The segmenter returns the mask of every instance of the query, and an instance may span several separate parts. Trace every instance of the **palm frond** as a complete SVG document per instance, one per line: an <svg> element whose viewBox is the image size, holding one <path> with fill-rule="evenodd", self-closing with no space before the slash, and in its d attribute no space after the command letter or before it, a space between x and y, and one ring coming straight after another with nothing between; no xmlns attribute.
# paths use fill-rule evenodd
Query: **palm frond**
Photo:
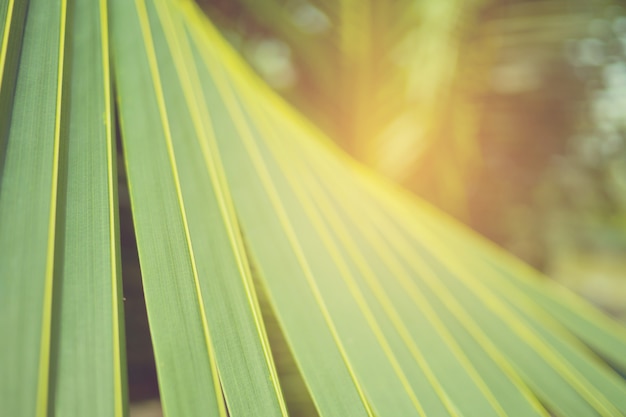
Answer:
<svg viewBox="0 0 626 417"><path fill-rule="evenodd" d="M10 415L123 415L125 411L125 369L120 284L109 44L110 40L125 162L163 408L168 416L201 415L224 416L284 416L289 414L274 364L251 270L253 266L319 416L549 416L626 416L626 359L626 330L579 298L551 282L427 205L354 162L262 84L191 1L149 0L111 0L109 20L106 3L31 0L18 63L6 61L18 68L0 191L0 270L2 335L0 401Z"/></svg>

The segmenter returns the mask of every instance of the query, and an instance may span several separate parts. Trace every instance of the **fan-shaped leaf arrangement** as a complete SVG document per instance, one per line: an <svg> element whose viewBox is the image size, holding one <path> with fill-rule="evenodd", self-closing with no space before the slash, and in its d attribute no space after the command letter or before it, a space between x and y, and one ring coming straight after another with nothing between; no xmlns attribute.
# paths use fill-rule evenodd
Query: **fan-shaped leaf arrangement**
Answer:
<svg viewBox="0 0 626 417"><path fill-rule="evenodd" d="M319 416L525 416L609 417L626 415L626 384L619 372L626 372L626 331L609 318L421 202L352 162L258 81L191 2L164 0L37 0L25 1L3 0L1 7L0 93L2 157L0 191L0 414L8 416L122 416L126 409L125 367L120 284L113 113L117 106L150 325L164 410L167 416L279 416L288 414L273 360L249 267L254 264Z"/></svg>

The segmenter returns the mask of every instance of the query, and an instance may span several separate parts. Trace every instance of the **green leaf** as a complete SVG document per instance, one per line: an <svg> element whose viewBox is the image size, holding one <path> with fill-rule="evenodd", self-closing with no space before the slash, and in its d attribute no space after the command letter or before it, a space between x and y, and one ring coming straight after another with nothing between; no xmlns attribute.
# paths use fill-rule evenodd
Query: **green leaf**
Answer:
<svg viewBox="0 0 626 417"><path fill-rule="evenodd" d="M65 126L63 152L60 159L62 165L61 182L58 198L57 233L54 285L54 314L53 355L49 389L53 395L49 401L55 416L89 415L94 416L122 416L127 414L125 349L120 260L117 190L117 171L108 40L108 18L106 1L74 0L71 13L72 37L68 40L69 68L68 91L65 100L69 104L63 115Z"/></svg>
<svg viewBox="0 0 626 417"><path fill-rule="evenodd" d="M29 4L15 90L15 95L8 134L5 159L0 187L0 275L2 279L0 291L0 308L1 332L5 341L0 348L0 366L3 376L0 383L1 402L7 415L45 415L49 396L47 386L50 356L50 337L56 227L59 156L62 132L63 95L66 45L65 40L67 23L65 1L33 1Z"/></svg>

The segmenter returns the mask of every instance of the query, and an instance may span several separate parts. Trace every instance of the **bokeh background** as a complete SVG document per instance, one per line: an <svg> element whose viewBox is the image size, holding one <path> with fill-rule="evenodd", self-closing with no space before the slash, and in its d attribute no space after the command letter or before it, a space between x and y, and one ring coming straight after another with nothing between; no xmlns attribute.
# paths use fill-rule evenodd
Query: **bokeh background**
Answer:
<svg viewBox="0 0 626 417"><path fill-rule="evenodd" d="M626 323L626 1L586 0L197 0L232 44L273 88L356 158L409 189L581 295L610 314ZM131 399L142 400L158 395L150 351L139 279L127 279L125 285L131 391ZM128 202L121 184L124 276L139 276ZM135 407L133 416L140 416L142 411Z"/></svg>

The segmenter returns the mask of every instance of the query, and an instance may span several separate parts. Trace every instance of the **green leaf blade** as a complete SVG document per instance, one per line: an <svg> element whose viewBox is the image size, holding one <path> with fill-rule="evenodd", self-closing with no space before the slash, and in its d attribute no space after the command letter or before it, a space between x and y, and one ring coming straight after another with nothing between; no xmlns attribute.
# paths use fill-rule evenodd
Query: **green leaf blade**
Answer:
<svg viewBox="0 0 626 417"><path fill-rule="evenodd" d="M65 1L32 1L29 5L20 54L11 54L12 59L19 59L19 67L2 171L0 190L0 275L2 279L0 291L0 328L7 341L0 349L0 369L4 377L0 383L3 407L10 415L44 415L48 405L47 379L49 366L52 290L59 153L62 127L61 122L66 26Z"/></svg>
<svg viewBox="0 0 626 417"><path fill-rule="evenodd" d="M67 53L71 56L66 100L70 104L63 116L67 125L62 161L62 185L59 195L58 235L55 262L53 346L52 369L50 380L51 408L57 416L85 415L122 417L127 414L125 350L117 210L117 185L116 156L109 61L107 9L105 1L76 0L73 4L71 22L73 35L69 42Z"/></svg>

